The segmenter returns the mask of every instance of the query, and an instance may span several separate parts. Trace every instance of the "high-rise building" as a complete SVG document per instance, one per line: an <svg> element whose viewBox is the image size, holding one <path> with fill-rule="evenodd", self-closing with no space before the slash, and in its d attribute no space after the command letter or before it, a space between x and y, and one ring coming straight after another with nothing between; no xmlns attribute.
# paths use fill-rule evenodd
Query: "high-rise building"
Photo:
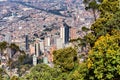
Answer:
<svg viewBox="0 0 120 80"><path fill-rule="evenodd" d="M45 39L45 46L48 47L50 46L50 37L48 35Z"/></svg>
<svg viewBox="0 0 120 80"><path fill-rule="evenodd" d="M5 40L7 43L11 43L11 34L10 33L6 33L5 36Z"/></svg>
<svg viewBox="0 0 120 80"><path fill-rule="evenodd" d="M35 53L38 58L40 54L40 44L39 43L35 43Z"/></svg>
<svg viewBox="0 0 120 80"><path fill-rule="evenodd" d="M63 44L64 42L65 34L64 30L65 32L64 27L65 26L61 26L60 29L60 39L61 37Z"/></svg>
<svg viewBox="0 0 120 80"><path fill-rule="evenodd" d="M60 39L61 37L64 44L65 44L69 42L69 26L64 22L62 26L60 28Z"/></svg>
<svg viewBox="0 0 120 80"><path fill-rule="evenodd" d="M45 51L44 42L45 41L43 41L38 38L37 38L35 42L35 53L37 57L41 56L44 52Z"/></svg>
<svg viewBox="0 0 120 80"><path fill-rule="evenodd" d="M42 41L38 42L40 43L40 50L41 54L44 53L45 47L44 46L44 42Z"/></svg>
<svg viewBox="0 0 120 80"><path fill-rule="evenodd" d="M28 43L29 38L28 40L28 35L25 35L25 47L27 51L29 48L29 41Z"/></svg>

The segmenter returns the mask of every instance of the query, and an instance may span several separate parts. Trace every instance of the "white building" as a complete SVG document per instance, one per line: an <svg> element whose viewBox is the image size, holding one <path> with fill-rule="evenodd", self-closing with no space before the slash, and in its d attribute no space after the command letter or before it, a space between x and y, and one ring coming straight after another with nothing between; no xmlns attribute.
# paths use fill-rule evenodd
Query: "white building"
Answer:
<svg viewBox="0 0 120 80"><path fill-rule="evenodd" d="M46 37L45 40L45 46L48 47L50 46L50 37Z"/></svg>
<svg viewBox="0 0 120 80"><path fill-rule="evenodd" d="M36 57L39 57L40 53L40 42L39 44L40 40L39 38L36 38L35 45L35 53Z"/></svg>
<svg viewBox="0 0 120 80"><path fill-rule="evenodd" d="M62 49L64 46L62 39L63 38L57 38L56 41L56 48L58 49Z"/></svg>
<svg viewBox="0 0 120 80"><path fill-rule="evenodd" d="M44 42L42 41L39 42L40 46L40 52L43 53L44 53L45 49Z"/></svg>
<svg viewBox="0 0 120 80"><path fill-rule="evenodd" d="M60 38L62 39L62 43L64 43L65 37L65 29L62 25L60 28Z"/></svg>
<svg viewBox="0 0 120 80"><path fill-rule="evenodd" d="M61 37L64 44L65 44L69 42L69 27L65 22L61 25L60 30L60 39Z"/></svg>

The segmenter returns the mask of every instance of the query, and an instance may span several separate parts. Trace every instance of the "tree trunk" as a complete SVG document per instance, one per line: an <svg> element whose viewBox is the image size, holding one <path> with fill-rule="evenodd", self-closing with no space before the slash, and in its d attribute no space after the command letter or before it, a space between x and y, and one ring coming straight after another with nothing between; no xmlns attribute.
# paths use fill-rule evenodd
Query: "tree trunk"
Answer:
<svg viewBox="0 0 120 80"><path fill-rule="evenodd" d="M92 9L94 18L94 21L96 21L96 16L95 9Z"/></svg>

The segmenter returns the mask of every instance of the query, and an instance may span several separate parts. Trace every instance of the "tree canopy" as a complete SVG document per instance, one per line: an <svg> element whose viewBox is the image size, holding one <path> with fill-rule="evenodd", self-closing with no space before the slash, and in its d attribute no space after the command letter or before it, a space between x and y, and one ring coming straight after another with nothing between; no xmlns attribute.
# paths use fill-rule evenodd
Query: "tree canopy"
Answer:
<svg viewBox="0 0 120 80"><path fill-rule="evenodd" d="M108 33L106 36L102 36L95 42L95 46L89 51L89 55L87 64L89 72L89 76L90 76L89 78L93 80L106 80L110 79L108 80L116 79L118 80L120 76L120 46L118 41L120 40L120 36L118 37L114 36L110 36Z"/></svg>
<svg viewBox="0 0 120 80"><path fill-rule="evenodd" d="M52 68L45 64L39 64L37 65L30 70L30 74L26 75L25 80L56 80L58 76L59 76L61 72L59 68Z"/></svg>
<svg viewBox="0 0 120 80"><path fill-rule="evenodd" d="M54 57L53 55L53 62L55 66L57 66L62 69L63 72L68 72L73 70L76 64L77 63L78 63L77 55L77 51L73 48L72 47L68 47L68 48L61 49L59 50L55 50L53 53Z"/></svg>

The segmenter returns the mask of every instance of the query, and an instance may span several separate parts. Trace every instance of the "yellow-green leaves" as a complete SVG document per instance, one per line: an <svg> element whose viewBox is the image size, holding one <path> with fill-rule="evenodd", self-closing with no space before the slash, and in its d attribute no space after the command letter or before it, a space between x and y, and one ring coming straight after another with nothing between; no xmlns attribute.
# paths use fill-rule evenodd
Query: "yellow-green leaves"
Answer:
<svg viewBox="0 0 120 80"><path fill-rule="evenodd" d="M70 47L67 48L58 50L57 50L53 52L54 57L53 55L53 61L55 65L60 67L61 68L63 72L68 72L72 70L72 68L73 70L77 62L77 64L78 64L77 60L78 62L77 58L77 54L76 50Z"/></svg>
<svg viewBox="0 0 120 80"><path fill-rule="evenodd" d="M119 39L118 36L112 35L112 36L108 34L106 36L102 36L99 38L98 39L95 43L94 47L89 51L89 56L87 62L88 68L90 72L90 77L91 75L93 79L98 80L111 80L119 77L117 76L120 76L120 73L117 71L120 71L120 67L119 69L120 63L120 48L118 40Z"/></svg>

